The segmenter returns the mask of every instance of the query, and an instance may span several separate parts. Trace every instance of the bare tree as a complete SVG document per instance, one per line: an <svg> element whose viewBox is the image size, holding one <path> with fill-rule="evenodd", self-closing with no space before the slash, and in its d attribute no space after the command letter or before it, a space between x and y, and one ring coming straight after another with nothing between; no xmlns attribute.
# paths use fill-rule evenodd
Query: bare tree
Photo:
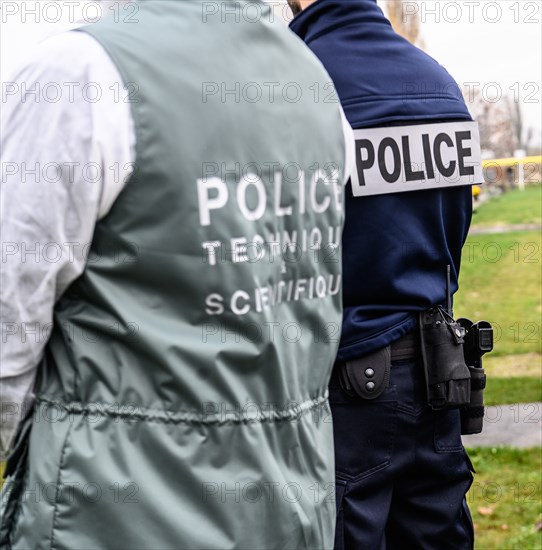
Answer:
<svg viewBox="0 0 542 550"><path fill-rule="evenodd" d="M423 49L424 49L425 45L420 33L421 22L418 12L414 13L408 13L405 9L404 0L386 0L385 3L387 14L395 31L415 45Z"/></svg>
<svg viewBox="0 0 542 550"><path fill-rule="evenodd" d="M490 101L477 89L464 89L464 96L473 117L478 123L480 131L481 147L483 151L491 152L493 156L497 158L513 156L516 149L520 146L523 129L523 124L519 105L515 104L510 98L505 96L498 101Z"/></svg>
<svg viewBox="0 0 542 550"><path fill-rule="evenodd" d="M521 107L521 105L517 100L506 97L507 104L515 135L518 146L518 148L523 150L528 153L534 132L532 127L526 127L525 121Z"/></svg>
<svg viewBox="0 0 542 550"><path fill-rule="evenodd" d="M511 120L515 135L517 143L519 148L524 148L524 138L523 140L524 130L523 117L520 104L516 101L514 101L507 97L507 103Z"/></svg>

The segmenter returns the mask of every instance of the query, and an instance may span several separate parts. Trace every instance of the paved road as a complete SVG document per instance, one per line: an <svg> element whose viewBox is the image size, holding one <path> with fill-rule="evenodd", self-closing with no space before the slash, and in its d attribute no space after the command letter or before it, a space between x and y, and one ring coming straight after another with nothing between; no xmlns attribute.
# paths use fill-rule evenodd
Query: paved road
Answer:
<svg viewBox="0 0 542 550"><path fill-rule="evenodd" d="M463 436L463 442L466 447L493 446L505 445L516 447L531 447L542 446L542 403L525 403L521 404L502 405L486 407L483 432L477 435Z"/></svg>
<svg viewBox="0 0 542 550"><path fill-rule="evenodd" d="M482 227L472 227L469 232L469 235L492 234L526 231L532 231L536 230L539 231L542 229L542 225L538 224L511 224L507 225L501 225Z"/></svg>

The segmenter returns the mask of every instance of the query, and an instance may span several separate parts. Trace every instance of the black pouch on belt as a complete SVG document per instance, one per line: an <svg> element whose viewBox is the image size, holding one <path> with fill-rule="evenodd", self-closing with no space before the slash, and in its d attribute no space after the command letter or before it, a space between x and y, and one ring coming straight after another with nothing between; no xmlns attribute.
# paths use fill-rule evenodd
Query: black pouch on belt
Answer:
<svg viewBox="0 0 542 550"><path fill-rule="evenodd" d="M364 399L371 400L377 398L389 385L391 365L391 348L388 346L372 354L341 364L339 371L339 380L343 391L352 397L356 395Z"/></svg>
<svg viewBox="0 0 542 550"><path fill-rule="evenodd" d="M421 313L419 321L421 348L427 388L428 404L435 410L456 408L464 406L470 402L471 384L471 374L465 362L463 346L466 330L456 322L440 306Z"/></svg>

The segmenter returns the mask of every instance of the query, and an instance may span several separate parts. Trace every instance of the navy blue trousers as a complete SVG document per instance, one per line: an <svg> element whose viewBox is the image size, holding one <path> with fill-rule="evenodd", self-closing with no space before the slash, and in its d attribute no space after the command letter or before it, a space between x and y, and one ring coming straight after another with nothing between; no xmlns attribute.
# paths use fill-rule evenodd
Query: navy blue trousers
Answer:
<svg viewBox="0 0 542 550"><path fill-rule="evenodd" d="M403 360L392 363L390 384L383 394L372 402L356 397L350 397L341 389L335 368L330 385L330 398L335 434L337 523L335 550L421 549L460 550L473 548L473 527L465 496L472 482L472 466L461 441L459 412L455 410L442 412L431 411L427 406L422 366L415 360Z"/></svg>

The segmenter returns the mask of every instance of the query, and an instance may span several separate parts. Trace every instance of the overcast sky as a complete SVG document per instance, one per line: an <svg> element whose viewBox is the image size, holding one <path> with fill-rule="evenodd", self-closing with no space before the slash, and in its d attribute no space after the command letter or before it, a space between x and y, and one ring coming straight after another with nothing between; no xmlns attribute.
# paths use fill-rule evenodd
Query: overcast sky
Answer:
<svg viewBox="0 0 542 550"><path fill-rule="evenodd" d="M480 82L479 89L485 88L488 98L492 101L499 89L521 102L526 124L536 129L536 142L541 143L542 121L541 94L542 62L541 1L522 0L518 1L502 0L496 2L481 0L469 2L450 2L443 0L439 2L419 2L419 14L426 16L422 22L422 35L425 41L427 52L443 64L460 84ZM440 19L437 23L435 15L428 12L436 8ZM454 23L459 14L461 19Z"/></svg>
<svg viewBox="0 0 542 550"><path fill-rule="evenodd" d="M542 74L542 35L541 30L542 0L475 0L459 1L437 0L425 1L406 0L405 13L418 12L422 20L422 33L427 52L443 64L460 84L473 83L469 85L486 91L487 99L494 100L499 93L508 94L522 104L526 124L535 128L535 141L540 143L542 130L541 86ZM10 74L35 44L49 35L74 25L73 19L86 15L87 19L97 16L92 0L0 0L0 79L2 83L10 79ZM379 1L384 7L386 1ZM37 8L37 14L31 12Z"/></svg>

